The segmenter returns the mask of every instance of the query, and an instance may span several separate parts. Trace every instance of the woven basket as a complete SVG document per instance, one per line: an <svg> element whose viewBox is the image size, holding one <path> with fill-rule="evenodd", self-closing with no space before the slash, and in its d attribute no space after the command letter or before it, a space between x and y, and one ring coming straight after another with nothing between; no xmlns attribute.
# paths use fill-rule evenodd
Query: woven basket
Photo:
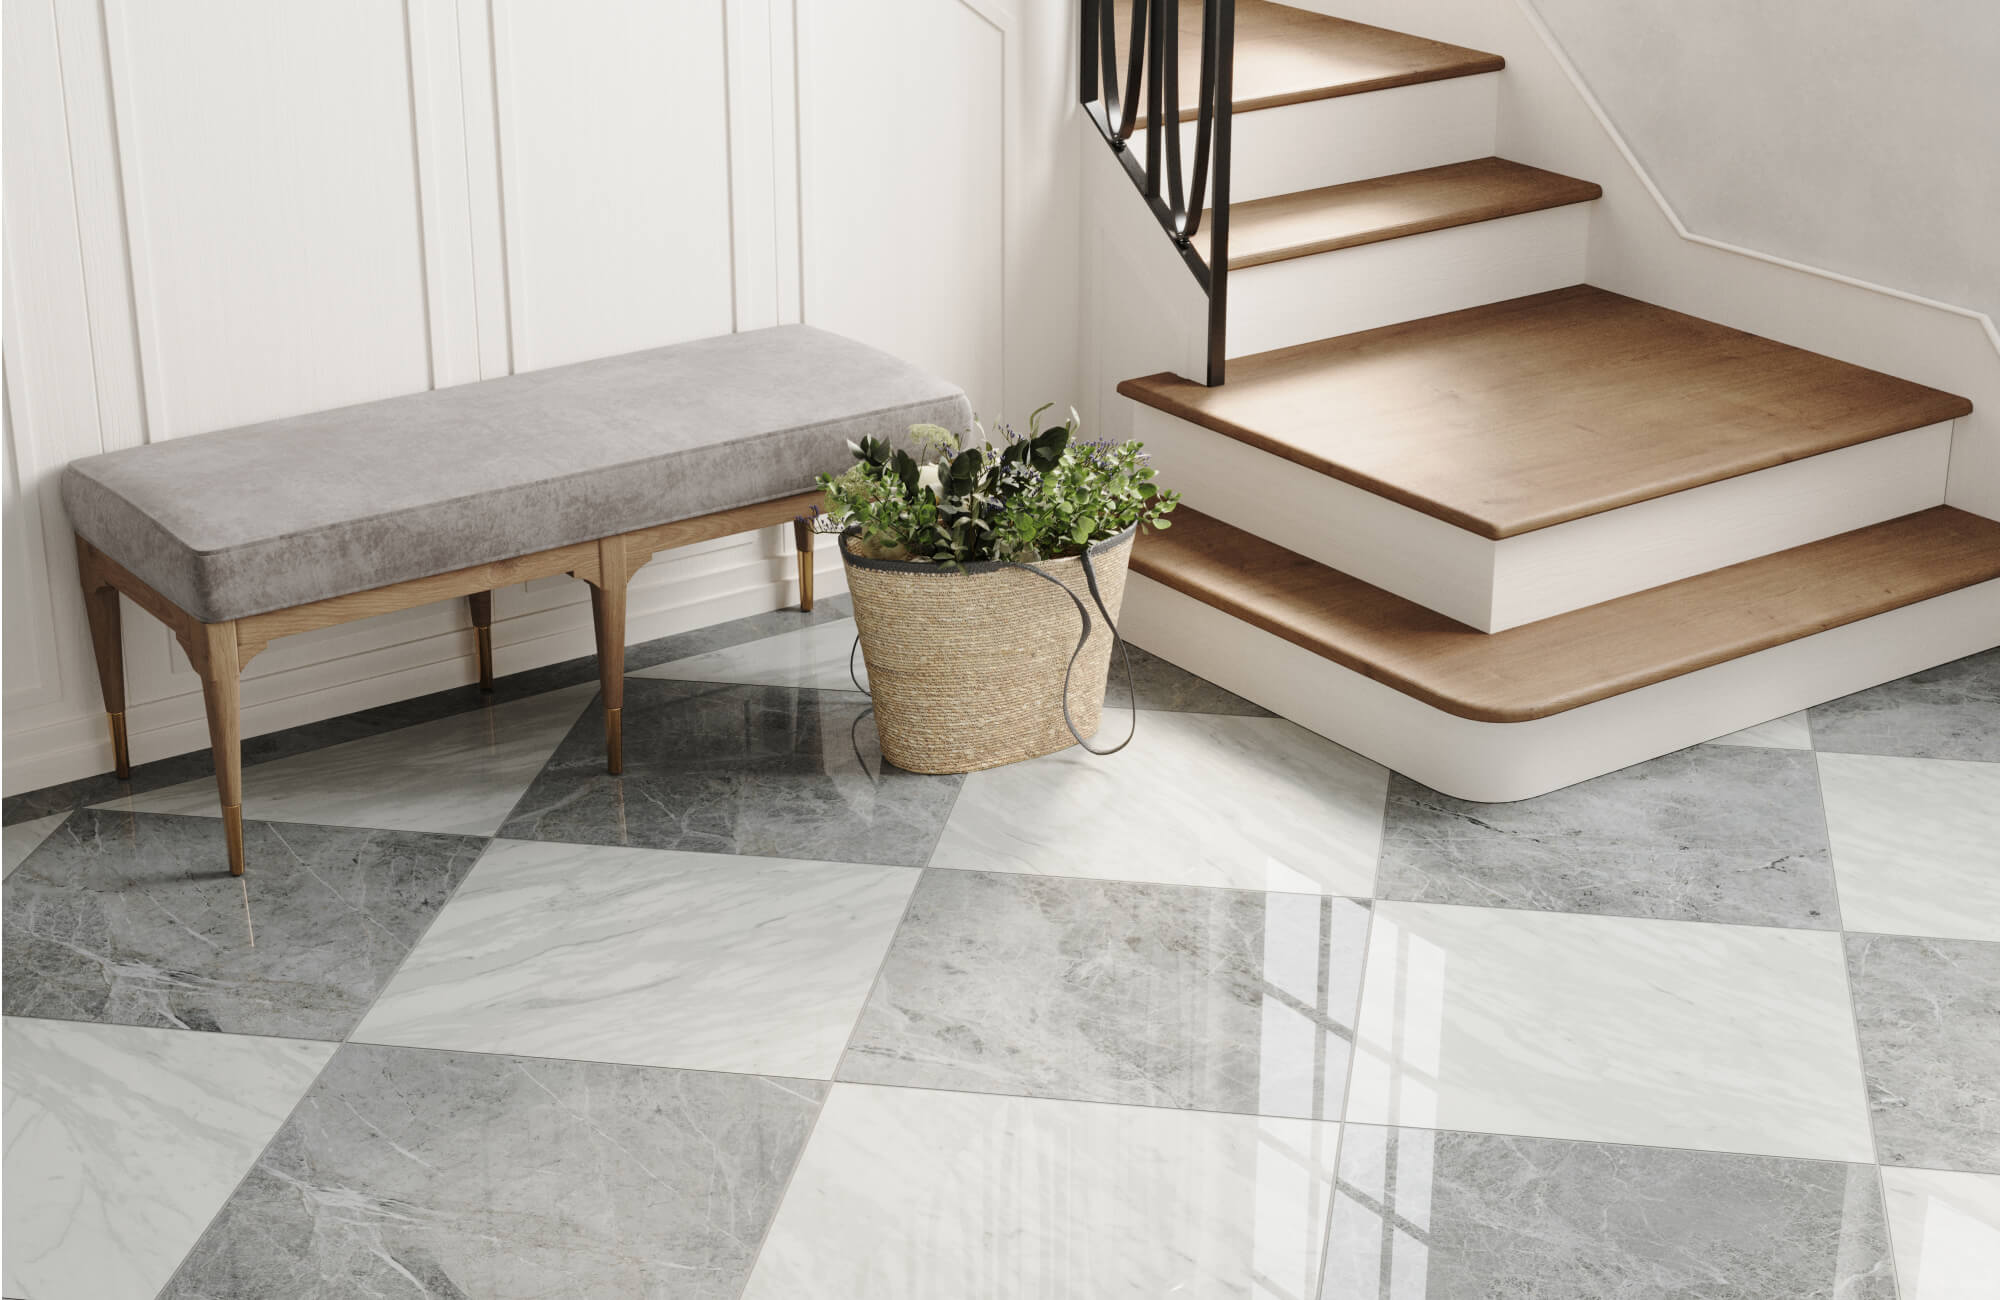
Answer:
<svg viewBox="0 0 2000 1300"><path fill-rule="evenodd" d="M1090 638L1077 655L1082 626L1076 604L1042 577L1000 562L977 562L955 569L934 564L877 560L855 552L850 534L839 539L884 756L902 769L922 773L960 773L990 768L1053 752L1076 743L1064 715L1064 680L1068 670L1068 712L1077 734L1088 739L1099 727L1113 640L1089 592L1082 556L1039 562L1034 567L1067 588L1090 613ZM1088 549L1103 606L1115 623L1119 615L1134 531L1129 529Z"/></svg>

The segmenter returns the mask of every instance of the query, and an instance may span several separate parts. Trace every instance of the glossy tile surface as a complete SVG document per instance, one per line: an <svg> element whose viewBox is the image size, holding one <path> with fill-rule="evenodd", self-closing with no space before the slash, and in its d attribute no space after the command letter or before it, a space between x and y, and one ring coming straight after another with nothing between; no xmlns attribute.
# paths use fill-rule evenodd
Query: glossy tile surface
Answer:
<svg viewBox="0 0 2000 1300"><path fill-rule="evenodd" d="M5 1014L314 1039L341 1039L352 1028L470 867L485 842L463 836L252 822L244 828L249 871L242 879L227 876L222 827L218 819L84 809L77 812L7 879L4 892Z"/></svg>
<svg viewBox="0 0 2000 1300"><path fill-rule="evenodd" d="M1881 1162L1888 1164L2000 1174L2000 944L1897 936L1849 935L1846 947L1861 1049Z"/></svg>
<svg viewBox="0 0 2000 1300"><path fill-rule="evenodd" d="M354 1033L357 1041L804 1077L830 1078L920 873L907 869L501 840L491 847Z"/></svg>
<svg viewBox="0 0 2000 1300"><path fill-rule="evenodd" d="M5 1260L0 1292L20 1300L124 1300L155 1295L334 1051L330 1044L11 1018L5 1021Z"/></svg>
<svg viewBox="0 0 2000 1300"><path fill-rule="evenodd" d="M624 710L624 774L613 778L604 772L602 717L587 710L524 795L502 830L504 837L909 866L925 863L960 787L961 777L913 775L882 762L867 698L851 693L636 679L627 682Z"/></svg>
<svg viewBox="0 0 2000 1300"><path fill-rule="evenodd" d="M1800 711L1717 738L1710 743L1716 744L1806 750L1813 748L1806 711Z"/></svg>
<svg viewBox="0 0 2000 1300"><path fill-rule="evenodd" d="M746 1300L932 1300L943 1297L1029 1296L1051 1300L1151 1300L1165 1296L1305 1297L1315 1294L1337 1124L836 1083L745 1291Z"/></svg>
<svg viewBox="0 0 2000 1300"><path fill-rule="evenodd" d="M60 826L70 814L63 812L10 825L0 832L0 842L4 842L4 871L0 871L0 875L10 875L16 867Z"/></svg>
<svg viewBox="0 0 2000 1300"><path fill-rule="evenodd" d="M1273 716L1269 711L1143 649L1127 645L1133 682L1128 692L1122 663L1116 655L1112 658L1107 687L1106 704L1115 709L1129 708L1134 697L1142 710L1186 712L1263 717Z"/></svg>
<svg viewBox="0 0 2000 1300"><path fill-rule="evenodd" d="M492 835L595 694L595 685L581 685L246 768L244 774L244 816L260 820ZM138 811L218 816L215 783L207 778L115 801L107 806Z"/></svg>
<svg viewBox="0 0 2000 1300"><path fill-rule="evenodd" d="M1345 1126L1321 1297L1325 1300L1487 1300L1491 1297L1580 1300L1897 1300L1875 1171L1865 1165L1349 1124Z"/></svg>
<svg viewBox="0 0 2000 1300"><path fill-rule="evenodd" d="M1809 711L1815 749L1822 751L2000 762L2000 647L1818 706Z"/></svg>
<svg viewBox="0 0 2000 1300"><path fill-rule="evenodd" d="M1873 1157L1836 934L1390 902L1376 905L1347 1118L1352 1121L1841 1160L1869 1161Z"/></svg>
<svg viewBox="0 0 2000 1300"><path fill-rule="evenodd" d="M969 776L931 863L941 867L1356 896L1372 893L1388 770L1288 722L1276 719L1142 711L1138 737L1129 749L1106 758L1071 750Z"/></svg>
<svg viewBox="0 0 2000 1300"><path fill-rule="evenodd" d="M840 1070L842 1080L1309 1118L1339 1118L1346 1080L1368 913L1356 900L933 869L924 874Z"/></svg>
<svg viewBox="0 0 2000 1300"><path fill-rule="evenodd" d="M1990 1300L2000 1282L2000 1176L1886 1167L1882 1173L1902 1300Z"/></svg>
<svg viewBox="0 0 2000 1300"><path fill-rule="evenodd" d="M825 1088L811 1082L349 1044L338 1053L162 1294L180 1300L226 1296L657 1297L734 1297L738 1290Z"/></svg>
<svg viewBox="0 0 2000 1300"><path fill-rule="evenodd" d="M2000 941L2000 763L1892 758L1843 754L1820 754L1818 760L1844 927L1850 930Z"/></svg>
<svg viewBox="0 0 2000 1300"><path fill-rule="evenodd" d="M849 654L853 653L853 666L864 688L868 680L862 656L855 649L856 630L852 620L815 624L758 640L663 663L630 675L659 679L754 684L846 691L857 690L849 671Z"/></svg>
<svg viewBox="0 0 2000 1300"><path fill-rule="evenodd" d="M1752 747L1698 746L1532 799L1506 804L1474 804L1441 794L1398 774L1391 779L1377 892L1383 898L1631 916L1829 929L1838 927L1834 882L1811 754Z"/></svg>

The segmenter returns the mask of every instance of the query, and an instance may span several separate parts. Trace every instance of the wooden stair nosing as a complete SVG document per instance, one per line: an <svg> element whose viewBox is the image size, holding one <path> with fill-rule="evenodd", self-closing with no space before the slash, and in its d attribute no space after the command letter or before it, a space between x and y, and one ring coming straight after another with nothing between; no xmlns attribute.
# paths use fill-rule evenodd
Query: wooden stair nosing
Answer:
<svg viewBox="0 0 2000 1300"><path fill-rule="evenodd" d="M1131 557L1132 570L1454 716L1482 722L1517 723L1549 716L2000 577L2000 522L1942 506L1493 634L1482 632L1185 507L1175 510L1170 530L1145 532Z"/></svg>
<svg viewBox="0 0 2000 1300"><path fill-rule="evenodd" d="M1168 372L1122 381L1119 394L1494 541L1962 416L1973 410L1967 399L1589 286L1575 286L1233 359L1228 383L1211 389Z"/></svg>

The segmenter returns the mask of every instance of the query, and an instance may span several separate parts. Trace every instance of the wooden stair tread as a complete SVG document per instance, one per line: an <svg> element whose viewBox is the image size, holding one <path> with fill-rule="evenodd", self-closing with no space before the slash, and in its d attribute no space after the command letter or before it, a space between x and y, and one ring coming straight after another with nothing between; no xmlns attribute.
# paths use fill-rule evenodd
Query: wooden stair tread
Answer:
<svg viewBox="0 0 2000 1300"><path fill-rule="evenodd" d="M1231 109L1237 113L1499 70L1505 65L1499 56L1261 0L1237 0ZM1193 121L1197 117L1203 4L1198 0L1183 0L1178 9L1180 121ZM1129 46L1131 0L1114 0L1120 76ZM1141 91L1139 128L1145 128L1145 96Z"/></svg>
<svg viewBox="0 0 2000 1300"><path fill-rule="evenodd" d="M1598 184L1495 157L1491 157L1232 204L1228 263L1232 270L1597 199L1603 192ZM1211 209L1194 241L1206 259L1208 234L1214 223Z"/></svg>
<svg viewBox="0 0 2000 1300"><path fill-rule="evenodd" d="M1489 538L1500 539L1968 414L1969 400L1586 285L1576 286L1231 360L1227 384L1211 389L1168 373L1122 382L1121 394Z"/></svg>
<svg viewBox="0 0 2000 1300"><path fill-rule="evenodd" d="M1170 530L1146 532L1132 553L1132 570L1435 707L1478 722L1519 722L1545 717L1982 582L2000 577L2000 522L1942 506L1494 634L1484 633L1183 506L1174 512Z"/></svg>

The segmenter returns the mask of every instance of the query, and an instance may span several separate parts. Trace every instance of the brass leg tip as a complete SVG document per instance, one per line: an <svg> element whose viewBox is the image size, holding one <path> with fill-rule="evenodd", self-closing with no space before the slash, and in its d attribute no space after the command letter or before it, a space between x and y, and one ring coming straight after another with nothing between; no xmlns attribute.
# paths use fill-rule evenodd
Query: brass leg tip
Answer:
<svg viewBox="0 0 2000 1300"><path fill-rule="evenodd" d="M130 780L131 772L127 727L125 714L121 711L107 714L114 753L114 767L117 780Z"/></svg>
<svg viewBox="0 0 2000 1300"><path fill-rule="evenodd" d="M242 809L240 804L223 806L222 811L230 873L233 876L243 876L245 869L245 859Z"/></svg>

